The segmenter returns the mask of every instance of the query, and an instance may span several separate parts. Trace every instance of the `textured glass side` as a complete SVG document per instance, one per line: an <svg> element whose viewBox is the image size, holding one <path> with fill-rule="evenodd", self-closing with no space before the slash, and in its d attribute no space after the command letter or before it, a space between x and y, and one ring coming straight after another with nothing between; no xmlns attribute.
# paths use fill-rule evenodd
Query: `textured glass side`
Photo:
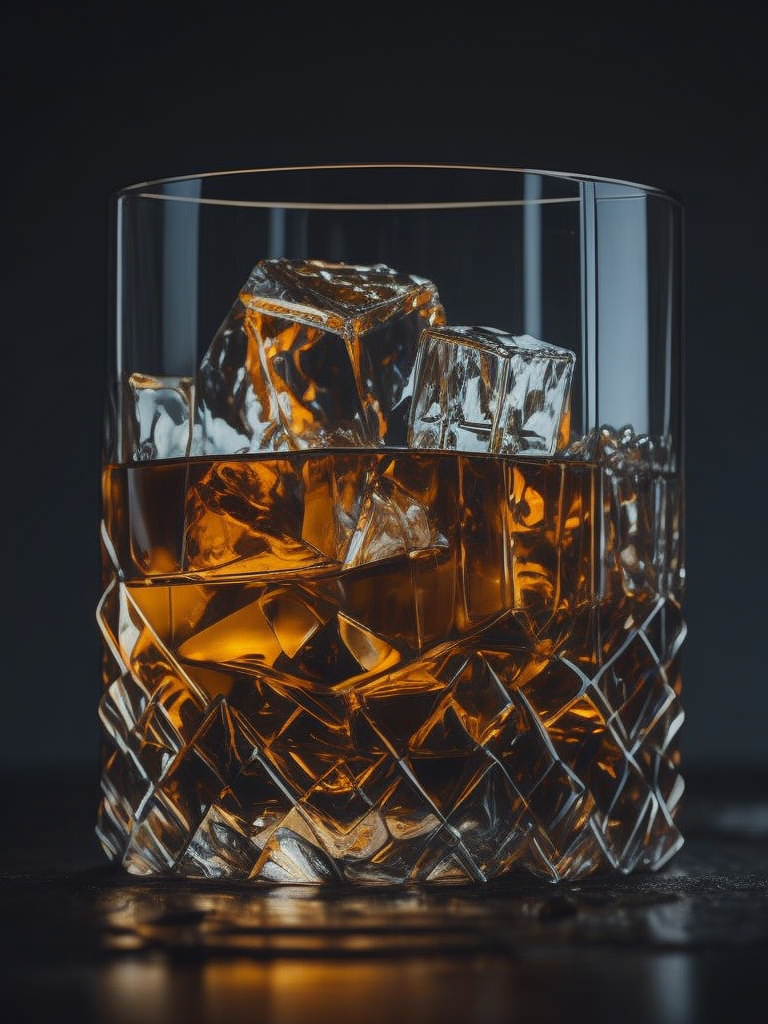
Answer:
<svg viewBox="0 0 768 1024"><path fill-rule="evenodd" d="M662 820L673 820L684 787L680 774L679 729L682 724L680 654L685 632L681 606L685 576L683 551L682 284L682 208L673 199L620 183L588 182L582 183L585 399L591 429L576 447L599 465L601 519L596 584L599 610L597 656L603 667L595 678L601 693L614 709L616 729L623 732L627 754L623 770L632 771L635 766L656 782L654 793ZM637 682L653 677L658 718L649 730L627 729L626 710L637 707L644 687ZM643 647L650 633L655 633L653 673L647 674L627 659Z"/></svg>

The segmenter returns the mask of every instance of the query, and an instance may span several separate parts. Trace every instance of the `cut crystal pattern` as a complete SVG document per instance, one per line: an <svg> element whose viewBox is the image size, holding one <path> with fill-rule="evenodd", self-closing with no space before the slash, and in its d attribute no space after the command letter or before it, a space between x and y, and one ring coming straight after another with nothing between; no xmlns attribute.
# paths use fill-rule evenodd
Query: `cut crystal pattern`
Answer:
<svg viewBox="0 0 768 1024"><path fill-rule="evenodd" d="M444 452L317 452L190 461L182 478L157 462L107 470L104 536L120 567L106 587L97 616L105 641L105 683L99 714L110 750L103 772L98 832L106 852L132 872L296 882L483 881L521 868L549 880L581 878L596 871L659 867L682 843L674 819L682 791L676 737L682 719L678 664L682 636L675 537L661 530L645 503L659 505L658 472L639 460L618 462L608 453L595 462L503 458ZM143 497L120 516L115 505L128 490ZM602 565L593 560L601 530L610 539ZM147 522L164 544L146 541ZM629 567L625 551L633 544L638 558Z"/></svg>

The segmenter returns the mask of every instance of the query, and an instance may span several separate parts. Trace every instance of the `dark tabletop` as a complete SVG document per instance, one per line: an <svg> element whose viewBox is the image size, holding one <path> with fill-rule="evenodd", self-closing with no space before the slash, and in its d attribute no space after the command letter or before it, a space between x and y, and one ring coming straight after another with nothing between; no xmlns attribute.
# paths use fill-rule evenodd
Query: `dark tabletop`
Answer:
<svg viewBox="0 0 768 1024"><path fill-rule="evenodd" d="M92 836L96 779L52 771L48 779L6 778L0 884L4 1019L10 1022L68 1020L121 1024L351 1022L362 1024L553 1022L692 1024L768 1021L768 778L743 774L690 779L682 823L687 845L662 872L552 886L521 877L481 887L322 888L289 886L261 887L132 878L106 865Z"/></svg>

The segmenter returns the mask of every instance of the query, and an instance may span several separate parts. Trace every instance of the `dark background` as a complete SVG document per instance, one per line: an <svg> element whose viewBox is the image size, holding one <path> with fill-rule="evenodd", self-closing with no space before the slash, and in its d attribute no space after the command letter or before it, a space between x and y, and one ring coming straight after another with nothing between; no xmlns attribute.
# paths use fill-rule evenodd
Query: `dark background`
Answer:
<svg viewBox="0 0 768 1024"><path fill-rule="evenodd" d="M685 758L695 769L767 765L768 677L763 658L766 636L766 537L762 446L766 420L766 136L761 95L765 87L764 55L744 48L629 48L619 40L602 47L445 49L421 31L417 48L374 48L337 41L295 46L255 18L218 18L186 27L13 24L5 32L3 381L5 605L12 610L5 624L1 767L97 766L98 637L96 628L98 487L105 326L107 199L112 190L137 181L200 171L322 162L413 161L475 163L566 170L640 181L679 193L687 205L687 536L688 566Z"/></svg>

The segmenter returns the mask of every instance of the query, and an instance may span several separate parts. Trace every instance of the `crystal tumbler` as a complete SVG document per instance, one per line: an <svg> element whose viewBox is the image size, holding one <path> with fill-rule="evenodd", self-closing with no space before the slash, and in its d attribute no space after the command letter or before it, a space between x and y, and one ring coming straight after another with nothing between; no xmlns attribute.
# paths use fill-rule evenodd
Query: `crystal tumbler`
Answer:
<svg viewBox="0 0 768 1024"><path fill-rule="evenodd" d="M103 638L103 773L97 833L108 856L133 873L293 882L480 882L520 870L554 881L662 865L683 842L674 820L683 788L679 770L681 603L684 574L681 552L681 207L654 188L570 174L446 166L341 166L233 172L151 182L124 189L114 198L113 285L101 534L105 584L97 615Z"/></svg>

